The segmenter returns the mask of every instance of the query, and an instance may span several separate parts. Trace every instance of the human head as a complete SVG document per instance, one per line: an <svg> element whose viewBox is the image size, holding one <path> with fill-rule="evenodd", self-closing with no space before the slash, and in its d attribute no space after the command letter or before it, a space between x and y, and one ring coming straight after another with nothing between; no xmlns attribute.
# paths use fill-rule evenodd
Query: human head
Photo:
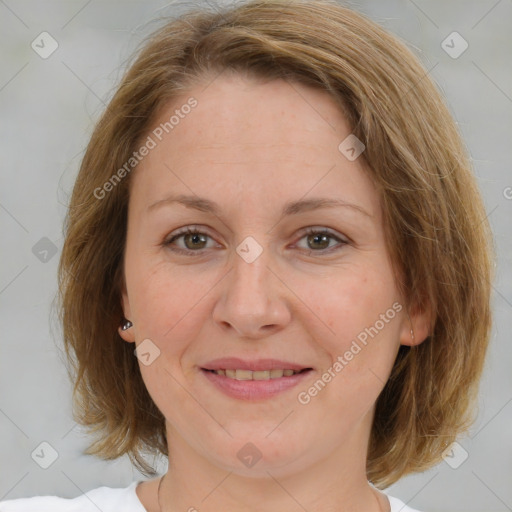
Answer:
<svg viewBox="0 0 512 512"><path fill-rule="evenodd" d="M468 423L471 402L482 367L490 326L489 296L490 284L489 240L484 212L470 170L470 165L454 123L436 89L415 58L401 43L364 17L329 1L284 3L279 1L244 4L217 14L201 10L169 23L150 39L127 74L95 130L82 163L71 200L66 237L60 268L65 343L78 368L76 388L80 402L79 419L103 433L91 451L112 459L128 452L144 467L141 455L144 448L167 452L163 417L146 391L132 347L119 339L118 326L123 316L121 297L131 173L103 188L147 138L162 107L215 72L231 70L265 79L283 78L327 91L339 106L354 135L366 145L362 158L380 198L388 249L399 287L409 312L427 311L431 328L429 338L417 346L400 348L391 376L377 402L367 463L369 480L387 486L408 472L425 469L437 461L442 451Z"/></svg>

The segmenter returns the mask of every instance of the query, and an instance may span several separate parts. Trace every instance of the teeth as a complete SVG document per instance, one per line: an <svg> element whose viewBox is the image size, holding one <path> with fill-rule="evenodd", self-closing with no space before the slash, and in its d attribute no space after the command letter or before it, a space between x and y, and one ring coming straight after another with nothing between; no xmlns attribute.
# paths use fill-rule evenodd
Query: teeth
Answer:
<svg viewBox="0 0 512 512"><path fill-rule="evenodd" d="M252 379L255 380L269 380L270 378L270 371L268 370L264 371L256 371L252 372Z"/></svg>
<svg viewBox="0 0 512 512"><path fill-rule="evenodd" d="M242 370L238 369L236 370L235 371L235 379L238 380L252 380L252 376L253 372L248 370Z"/></svg>
<svg viewBox="0 0 512 512"><path fill-rule="evenodd" d="M238 380L266 380L291 376L300 372L290 369L277 369L258 371L254 371L239 369L234 370L232 369L220 369L213 371L217 374Z"/></svg>

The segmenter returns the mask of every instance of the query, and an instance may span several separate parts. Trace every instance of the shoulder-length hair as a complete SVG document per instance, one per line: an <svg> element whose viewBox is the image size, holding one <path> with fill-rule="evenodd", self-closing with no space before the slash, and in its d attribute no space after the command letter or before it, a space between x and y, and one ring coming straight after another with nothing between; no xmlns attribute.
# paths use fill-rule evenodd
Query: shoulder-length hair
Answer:
<svg viewBox="0 0 512 512"><path fill-rule="evenodd" d="M130 173L119 172L152 129L151 123L158 110L194 84L227 70L265 79L284 78L328 91L348 120L354 134L365 144L364 161L381 198L386 238L397 281L409 311L431 311L431 335L417 347L401 346L389 380L377 401L367 456L367 479L384 488L410 472L424 470L438 462L444 449L473 421L474 402L490 334L490 296L493 250L485 212L460 134L440 94L417 58L397 39L371 20L330 0L254 0L215 12L198 7L168 21L145 42L96 126L83 159L69 205L65 241L59 267L60 308L65 348L74 382L75 418L98 435L86 452L112 460L126 453L143 473L156 474L143 456L145 452L168 455L164 418L148 394L131 344L122 341L117 330L123 317L121 298Z"/></svg>

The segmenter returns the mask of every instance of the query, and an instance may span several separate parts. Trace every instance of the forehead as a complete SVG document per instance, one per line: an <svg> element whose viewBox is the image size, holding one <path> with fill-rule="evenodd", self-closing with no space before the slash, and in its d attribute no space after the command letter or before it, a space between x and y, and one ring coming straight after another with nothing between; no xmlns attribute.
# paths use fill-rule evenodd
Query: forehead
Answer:
<svg viewBox="0 0 512 512"><path fill-rule="evenodd" d="M351 162L339 151L338 146L351 132L350 126L333 99L324 91L293 82L278 80L264 82L229 74L219 76L210 83L197 85L162 108L148 132L155 145L137 166L131 194L135 203L149 203L163 197L171 191L215 198L221 196L223 201L259 201L266 204L296 199L314 191L315 195L346 196L363 202L373 214L377 200L373 185L363 167L363 158Z"/></svg>

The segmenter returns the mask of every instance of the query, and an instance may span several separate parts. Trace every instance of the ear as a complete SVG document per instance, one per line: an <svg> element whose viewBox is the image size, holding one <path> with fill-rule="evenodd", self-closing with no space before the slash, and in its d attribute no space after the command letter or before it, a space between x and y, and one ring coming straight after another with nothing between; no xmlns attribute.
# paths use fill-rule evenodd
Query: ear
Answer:
<svg viewBox="0 0 512 512"><path fill-rule="evenodd" d="M127 292L124 280L121 286L121 299L124 318L133 322L131 310ZM134 343L135 339L134 326L131 327L123 331L123 323L118 328L118 332L123 340L130 343ZM124 319L122 322L124 323Z"/></svg>
<svg viewBox="0 0 512 512"><path fill-rule="evenodd" d="M400 345L415 346L421 344L431 333L431 313L430 308L426 307L415 308L407 314L407 312L404 314L403 319L400 337Z"/></svg>

